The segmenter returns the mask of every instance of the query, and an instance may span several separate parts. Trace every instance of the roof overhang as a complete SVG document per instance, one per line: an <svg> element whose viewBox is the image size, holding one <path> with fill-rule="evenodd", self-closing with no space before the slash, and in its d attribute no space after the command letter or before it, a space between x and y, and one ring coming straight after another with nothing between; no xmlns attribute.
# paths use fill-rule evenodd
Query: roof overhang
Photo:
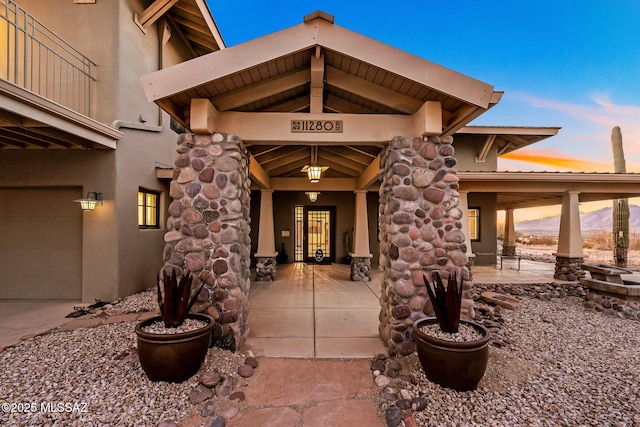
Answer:
<svg viewBox="0 0 640 427"><path fill-rule="evenodd" d="M123 133L81 114L26 90L0 79L0 148L69 148L92 149L116 149L116 141L123 137Z"/></svg>
<svg viewBox="0 0 640 427"><path fill-rule="evenodd" d="M502 94L494 91L492 86L434 63L333 24L321 11L306 17L302 24L235 46L208 54L144 76L141 79L148 99L157 103L182 124L190 129L189 116L190 100L196 98L208 98L217 111L262 112L266 111L289 112L310 110L312 89L319 89L324 97L320 113L414 114L428 101L441 102L443 111L443 134L452 134L498 102Z"/></svg>
<svg viewBox="0 0 640 427"><path fill-rule="evenodd" d="M317 159L329 168L322 178L344 180L334 186L325 180L326 188L371 189L376 186L380 152L394 136L452 135L500 101L502 95L490 85L334 24L333 17L323 12L316 12L305 17L303 23L241 44L205 55L144 76L141 80L148 100L156 103L180 123L195 133L220 132L239 136L249 148L251 156L250 175L256 186L277 189L303 188L295 179L304 177L300 170L310 162L311 146L316 148ZM326 122L340 123L340 132L295 132L294 123L305 121Z"/></svg>
<svg viewBox="0 0 640 427"><path fill-rule="evenodd" d="M164 19L167 25L171 27L186 44L194 57L201 56L225 48L224 42L218 28L205 0L152 0L142 12L135 14L134 19L139 28L144 32L159 20Z"/></svg>
<svg viewBox="0 0 640 427"><path fill-rule="evenodd" d="M559 127L527 127L505 126L465 126L458 131L457 134L474 135L483 140L483 147L477 157L477 161L483 161L491 148L495 146L496 152L498 157L514 151L556 135L561 128Z"/></svg>
<svg viewBox="0 0 640 427"><path fill-rule="evenodd" d="M538 207L542 206L557 205L562 203L562 195L568 192L578 192L580 202L587 202L625 198L640 197L640 174L553 172L457 172L460 179L460 190L472 193L497 193L497 206L498 210Z"/></svg>

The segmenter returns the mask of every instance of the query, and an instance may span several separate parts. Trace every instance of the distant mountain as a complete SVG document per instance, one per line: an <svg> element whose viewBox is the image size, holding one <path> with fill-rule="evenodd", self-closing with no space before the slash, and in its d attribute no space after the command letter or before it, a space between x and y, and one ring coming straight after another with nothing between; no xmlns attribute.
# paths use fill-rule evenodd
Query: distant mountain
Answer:
<svg viewBox="0 0 640 427"><path fill-rule="evenodd" d="M557 236L559 232L560 216L552 216L543 218L518 222L514 224L516 232L526 235L534 235ZM583 234L587 234L596 233L602 231L611 231L613 218L612 207L607 207L599 210L587 213L580 213L581 227ZM630 233L636 233L640 232L640 206L634 205L630 205Z"/></svg>

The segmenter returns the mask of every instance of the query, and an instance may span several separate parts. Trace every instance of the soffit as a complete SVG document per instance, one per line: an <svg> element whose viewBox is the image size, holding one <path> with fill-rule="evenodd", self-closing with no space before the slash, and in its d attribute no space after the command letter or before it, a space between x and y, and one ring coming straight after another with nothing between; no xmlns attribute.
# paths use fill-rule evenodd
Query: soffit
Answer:
<svg viewBox="0 0 640 427"><path fill-rule="evenodd" d="M497 155L501 156L556 135L561 128L557 127L525 127L503 126L465 126L456 133L462 135L471 135L484 141L491 142L495 147Z"/></svg>
<svg viewBox="0 0 640 427"><path fill-rule="evenodd" d="M17 148L28 149L116 149L116 141L123 137L123 133L83 115L5 81L0 79L0 148L5 149Z"/></svg>
<svg viewBox="0 0 640 427"><path fill-rule="evenodd" d="M171 7L166 16L179 30L184 39L188 42L195 56L200 56L225 48L224 43L213 18L204 0L179 0L176 4Z"/></svg>

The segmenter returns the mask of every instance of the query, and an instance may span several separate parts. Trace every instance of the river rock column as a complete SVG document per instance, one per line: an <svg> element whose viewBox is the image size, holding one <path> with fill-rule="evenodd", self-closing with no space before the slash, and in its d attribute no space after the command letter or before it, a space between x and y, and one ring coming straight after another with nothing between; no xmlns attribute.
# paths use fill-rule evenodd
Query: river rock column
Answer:
<svg viewBox="0 0 640 427"><path fill-rule="evenodd" d="M249 216L250 196L248 170L249 159L243 143L238 137L218 133L211 135L183 134L179 136L173 177L170 187L170 196L173 200L169 206L169 213L163 258L165 271L191 272L196 279L193 284L194 289L205 283L193 311L204 312L213 316L216 321L213 334L216 346L234 350L240 347L247 335L248 298L250 282L250 236Z"/></svg>
<svg viewBox="0 0 640 427"><path fill-rule="evenodd" d="M434 315L423 278L424 274L430 281L432 272L437 271L445 283L449 275L454 272L462 282L463 296L463 318L473 317L471 290L472 284L468 266L467 248L463 231L463 212L459 207L459 179L453 167L456 163L452 137L431 136L411 138L396 137L382 153L379 215L380 221L380 263L384 264L379 331L389 353L405 355L410 354L416 349L412 337L412 325L417 319Z"/></svg>

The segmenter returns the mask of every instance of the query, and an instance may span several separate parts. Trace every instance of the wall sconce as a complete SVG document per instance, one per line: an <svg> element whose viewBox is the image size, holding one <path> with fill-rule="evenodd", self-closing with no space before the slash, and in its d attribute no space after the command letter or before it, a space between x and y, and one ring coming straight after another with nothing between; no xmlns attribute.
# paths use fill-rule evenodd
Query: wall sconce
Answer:
<svg viewBox="0 0 640 427"><path fill-rule="evenodd" d="M304 194L307 194L309 198L310 202L316 202L318 198L319 192L307 192Z"/></svg>
<svg viewBox="0 0 640 427"><path fill-rule="evenodd" d="M96 205L102 206L103 202L102 193L90 191L85 198L81 199L74 200L74 202L79 202L83 211L93 211Z"/></svg>

